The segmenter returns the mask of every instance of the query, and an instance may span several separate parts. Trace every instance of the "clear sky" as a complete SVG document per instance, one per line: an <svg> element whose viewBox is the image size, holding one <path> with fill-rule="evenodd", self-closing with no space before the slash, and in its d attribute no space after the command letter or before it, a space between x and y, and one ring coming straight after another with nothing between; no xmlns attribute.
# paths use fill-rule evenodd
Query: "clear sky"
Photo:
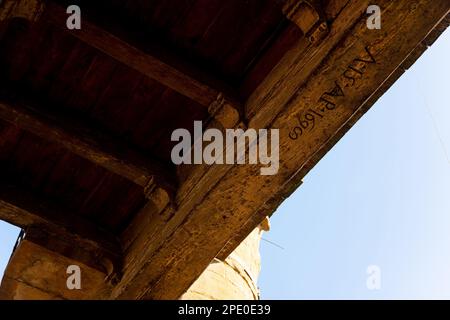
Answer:
<svg viewBox="0 0 450 320"><path fill-rule="evenodd" d="M261 245L262 271L259 285L263 299L369 299L392 298L450 298L450 161L447 155L450 151L450 79L450 29L420 59L373 107L304 179L304 183L279 209L272 218L272 230L263 237L280 245L284 250L264 241ZM0 277L8 260L19 230L0 222ZM373 291L366 288L367 268L371 264L381 268L381 289Z"/></svg>
<svg viewBox="0 0 450 320"><path fill-rule="evenodd" d="M279 248L265 241L261 243L262 271L259 284L263 299L312 299L450 298L450 163L448 156L450 149L450 29L434 44L420 59L372 108L305 178L302 186L280 207L271 220L272 230L263 237L285 248ZM368 290L366 286L368 265L377 265L381 271L381 290Z"/></svg>
<svg viewBox="0 0 450 320"><path fill-rule="evenodd" d="M2 278L5 269L11 254L11 253L20 231L21 230L4 222L0 220L0 278Z"/></svg>

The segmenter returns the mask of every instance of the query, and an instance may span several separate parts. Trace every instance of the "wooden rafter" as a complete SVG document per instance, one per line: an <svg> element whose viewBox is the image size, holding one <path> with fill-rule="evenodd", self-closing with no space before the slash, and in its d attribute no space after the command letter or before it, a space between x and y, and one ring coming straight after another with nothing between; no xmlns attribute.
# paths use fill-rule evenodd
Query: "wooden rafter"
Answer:
<svg viewBox="0 0 450 320"><path fill-rule="evenodd" d="M212 77L199 70L180 62L173 64L180 65L184 65L184 67L179 69L159 59L140 44L131 44L128 39L127 35L117 35L112 33L90 21L83 15L82 28L79 30L70 30L66 28L66 22L68 15L63 7L50 1L46 1L44 10L40 16L40 20L47 21L71 34L75 37L118 61L144 75L191 99L199 104L208 108L219 99L224 99L237 110L241 110L241 107L232 89L217 79L212 79Z"/></svg>
<svg viewBox="0 0 450 320"><path fill-rule="evenodd" d="M155 186L160 187L171 193L175 190L175 179L170 172L157 162L143 157L138 153L124 146L120 143L87 127L83 123L79 122L72 118L52 115L52 117L28 106L21 105L14 103L4 102L0 101L0 118L8 122L34 134L42 138L58 144L64 147L71 152L131 181L147 190L154 189Z"/></svg>
<svg viewBox="0 0 450 320"><path fill-rule="evenodd" d="M66 208L62 208L55 204L44 200L20 188L3 182L0 186L0 219L22 228L48 249L69 257L99 270L112 277L116 276L120 269L121 246L114 235L98 227L91 222L71 212Z"/></svg>

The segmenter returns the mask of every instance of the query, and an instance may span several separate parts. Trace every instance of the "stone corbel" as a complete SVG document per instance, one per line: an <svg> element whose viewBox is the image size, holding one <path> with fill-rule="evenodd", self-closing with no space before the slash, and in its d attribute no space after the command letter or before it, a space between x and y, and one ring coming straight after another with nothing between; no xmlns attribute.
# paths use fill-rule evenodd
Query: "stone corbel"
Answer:
<svg viewBox="0 0 450 320"><path fill-rule="evenodd" d="M270 221L268 216L266 216L262 222L261 222L259 226L260 230L267 232L270 231Z"/></svg>
<svg viewBox="0 0 450 320"><path fill-rule="evenodd" d="M234 128L240 123L241 117L239 110L235 107L235 103L233 103L225 98L223 94L219 94L217 98L208 108L208 112L212 118L222 125L223 128L228 129Z"/></svg>
<svg viewBox="0 0 450 320"><path fill-rule="evenodd" d="M152 201L154 205L158 210L162 212L168 205L172 211L176 209L175 198L175 191L172 187L167 184L162 183L153 177L148 181L148 182L144 190L144 194L147 200Z"/></svg>
<svg viewBox="0 0 450 320"><path fill-rule="evenodd" d="M310 42L310 43L314 43L324 38L329 31L328 26L321 4L321 0L287 0L283 7L283 12L285 16L299 27Z"/></svg>
<svg viewBox="0 0 450 320"><path fill-rule="evenodd" d="M42 0L4 0L0 2L0 22L9 20L15 18L20 18L25 19L29 21L36 22L40 17L44 11L45 6Z"/></svg>
<svg viewBox="0 0 450 320"><path fill-rule="evenodd" d="M154 199L156 195L160 196L161 200L168 200L172 197L170 195L172 192L169 187L165 187L160 183L153 176L148 182L144 189L144 193L147 199ZM165 195L162 194L164 193Z"/></svg>
<svg viewBox="0 0 450 320"><path fill-rule="evenodd" d="M71 235L68 237L51 231L42 226L33 226L26 229L24 240L31 242L43 248L68 259L72 260L76 263L80 263L105 274L104 283L114 286L119 282L122 276L122 258L120 252L106 250L93 247L89 247L84 244L80 244L77 237Z"/></svg>

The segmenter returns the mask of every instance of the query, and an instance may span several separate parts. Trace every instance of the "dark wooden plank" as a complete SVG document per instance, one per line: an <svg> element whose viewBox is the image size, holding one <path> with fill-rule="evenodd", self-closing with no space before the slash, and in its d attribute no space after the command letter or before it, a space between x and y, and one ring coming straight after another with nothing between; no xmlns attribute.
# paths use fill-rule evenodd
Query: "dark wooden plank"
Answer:
<svg viewBox="0 0 450 320"><path fill-rule="evenodd" d="M232 49L226 55L221 62L222 68L239 80L252 64L252 62L258 58L262 52L271 47L273 43L283 29L285 20L281 12L281 7L279 1L267 0L257 0L255 1L249 1L246 5L245 11L239 13L244 16L244 21L236 35Z"/></svg>
<svg viewBox="0 0 450 320"><path fill-rule="evenodd" d="M0 219L27 230L37 230L72 247L74 249L79 249L88 252L91 257L96 257L96 260L86 261L81 261L108 273L113 272L120 272L119 258L121 254L121 248L117 239L114 235L100 228L91 222L74 214L69 208L63 208L53 203L47 201L28 192L22 188L19 189L11 184L0 183ZM105 263L113 265L112 270L105 270L109 268ZM54 251L58 251L58 248L49 247L48 249Z"/></svg>
<svg viewBox="0 0 450 320"><path fill-rule="evenodd" d="M162 1L153 1L158 4L153 9L147 16L147 23L152 25L151 26L159 32L163 33L162 36L169 37L170 35L170 29L186 16L190 9L194 5L195 0L166 0Z"/></svg>
<svg viewBox="0 0 450 320"><path fill-rule="evenodd" d="M133 95L140 82L143 77L141 74L130 69L123 65L119 65L114 71L111 76L111 80L90 112L90 117L110 131L120 135L129 128L136 123L127 123L126 120L134 107L134 97Z"/></svg>
<svg viewBox="0 0 450 320"><path fill-rule="evenodd" d="M0 78L2 81L19 82L30 67L33 59L33 50L38 42L42 39L45 29L41 28L33 28L26 21L15 19L17 20L11 20L6 31L0 47Z"/></svg>
<svg viewBox="0 0 450 320"><path fill-rule="evenodd" d="M23 132L23 133L14 150L10 157L2 169L7 170L9 175L13 176L14 180L28 186L31 189L36 190L42 187L54 167L67 151L63 148L59 147L28 132ZM59 186L57 191L61 192L65 189Z"/></svg>
<svg viewBox="0 0 450 320"><path fill-rule="evenodd" d="M121 120L119 125L120 129L120 133L132 139L133 132L151 110L158 107L158 101L167 89L166 87L151 79L143 76L132 94L132 98L131 105L125 114L120 115ZM148 127L152 127L152 123L148 123ZM184 110L180 110L180 113L184 113Z"/></svg>
<svg viewBox="0 0 450 320"><path fill-rule="evenodd" d="M73 84L71 91L64 103L65 106L82 114L88 114L90 110L92 110L103 92L108 88L112 78L112 76L119 64L111 58L101 53L96 55L86 72L78 83Z"/></svg>
<svg viewBox="0 0 450 320"><path fill-rule="evenodd" d="M41 186L35 190L41 192L46 196L56 199L63 204L71 207L73 212L91 219L92 217L81 210L82 203L88 199L93 189L102 178L110 173L102 168L64 149L65 152L52 167L49 173ZM33 175L38 175L37 170L31 165L29 170L33 170ZM110 213L112 217L115 213L114 211ZM37 158L41 155L37 153ZM17 158L23 157L21 154ZM128 187L124 184L124 188ZM27 183L25 179L24 184Z"/></svg>
<svg viewBox="0 0 450 320"><path fill-rule="evenodd" d="M96 220L101 225L105 225L116 234L120 234L140 209L145 206L146 200L141 190L136 187L124 187L123 183L117 179L112 179L107 187L107 191L108 197L101 204L101 210L96 211ZM104 191L100 189L100 192ZM96 200L98 198L92 198Z"/></svg>
<svg viewBox="0 0 450 320"><path fill-rule="evenodd" d="M55 77L53 82L49 91L49 96L54 104L59 106L64 103L72 92L72 89L80 83L92 64L97 52L82 42L77 42L72 50L67 57L62 67Z"/></svg>
<svg viewBox="0 0 450 320"><path fill-rule="evenodd" d="M138 154L132 150L120 145L117 141L113 141L98 133L93 131L72 119L59 117L59 118L54 117L51 119L34 109L13 104L0 102L0 118L31 132L36 135L59 144L67 149L71 152L123 177L145 188L150 181L155 181L169 189L173 189L174 181L169 172L162 166L151 159L143 158Z"/></svg>
<svg viewBox="0 0 450 320"><path fill-rule="evenodd" d="M18 142L23 134L23 131L19 127L15 126L11 126L10 124L0 120L0 161L4 162L8 160L13 152Z"/></svg>
<svg viewBox="0 0 450 320"><path fill-rule="evenodd" d="M72 213L69 208L61 208L54 204L37 197L23 189L9 184L2 183L0 186L0 219L19 227L26 229L33 226L41 226L48 231L55 231L62 234L70 234L79 238L81 247L85 245L93 248L105 250L112 253L119 254L120 250L118 246L117 238L113 235L98 227L92 223Z"/></svg>
<svg viewBox="0 0 450 320"><path fill-rule="evenodd" d="M76 43L75 39L68 37L61 31L49 25L44 25L40 26L45 30L42 40L33 48L31 60L31 65L24 77L25 85L30 88L32 92L35 92L40 95L46 95L50 90L52 84L56 79L61 70L74 48Z"/></svg>
<svg viewBox="0 0 450 320"><path fill-rule="evenodd" d="M171 37L182 47L190 51L193 51L200 41L204 33L213 22L220 11L224 4L224 0L196 0L194 4L183 18L171 27L170 32Z"/></svg>
<svg viewBox="0 0 450 320"><path fill-rule="evenodd" d="M126 223L133 217L140 208L144 206L146 200L141 188L122 178L110 172L103 172L99 177L97 173L93 174L94 178L92 179L87 172L82 172L77 176L73 177L72 185L75 185L75 190L63 193L66 197L72 193L79 192L84 190L82 199L72 202L77 209L78 214L110 230L116 234L119 234ZM55 177L62 176L64 179L63 167L59 172L55 172ZM96 180L94 175L97 175Z"/></svg>
<svg viewBox="0 0 450 320"><path fill-rule="evenodd" d="M154 102L154 106L150 109L136 126L133 132L133 141L143 148L152 150L152 154L158 155L159 158L166 161L170 161L171 143L170 135L176 128L185 128L192 131L193 123L194 120L206 120L208 115L205 109L200 109L190 100L174 91L168 89ZM157 146L161 146L161 144L166 144L165 148L154 148Z"/></svg>
<svg viewBox="0 0 450 320"><path fill-rule="evenodd" d="M0 130L0 159L2 163L0 174L4 175L4 178L28 189L45 198L55 199L61 206L70 208L73 213L87 218L112 231L120 232L124 223L133 217L137 210L145 204L145 197L141 187L97 165L70 152L56 144L40 138L28 132L21 133L21 130L11 125L6 124L5 133ZM16 136L20 134L20 140Z"/></svg>
<svg viewBox="0 0 450 320"><path fill-rule="evenodd" d="M240 93L244 100L246 100L268 75L285 54L288 50L292 48L294 44L298 43L303 36L301 30L295 25L289 22L288 24L270 47L255 60L251 68L247 70L247 72L242 80L240 88ZM306 39L304 39L305 47L309 44Z"/></svg>
<svg viewBox="0 0 450 320"><path fill-rule="evenodd" d="M125 41L84 19L82 30L69 31L65 27L67 16L63 8L49 1L42 17L43 21L48 21L65 30L74 36L113 58L135 70L186 96L204 106L209 106L219 96L219 91L205 84L200 82L145 52L131 45Z"/></svg>

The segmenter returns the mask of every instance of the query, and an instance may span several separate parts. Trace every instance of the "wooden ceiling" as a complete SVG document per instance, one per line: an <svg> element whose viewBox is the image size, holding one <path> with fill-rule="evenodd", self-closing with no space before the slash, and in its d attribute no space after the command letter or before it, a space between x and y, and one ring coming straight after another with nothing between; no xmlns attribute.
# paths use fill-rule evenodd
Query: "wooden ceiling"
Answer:
<svg viewBox="0 0 450 320"><path fill-rule="evenodd" d="M15 104L24 112L31 112L46 120L56 118L56 127L65 130L74 126L83 132L87 129L105 137L112 144L118 144L157 164L176 176L176 172L170 160L171 143L170 135L177 127L192 130L193 120L209 121L208 107L175 89L98 49L87 40L79 39L61 25L43 19L38 22L30 22L23 19L13 19L3 24L0 41L0 94L3 102ZM207 85L214 83L239 102L245 94L239 90L247 77L252 77L252 87L256 86L281 56L270 51L276 40L290 25L282 13L282 2L271 0L230 1L202 0L157 0L151 1L79 1L83 16L83 24L91 23L107 32L109 37L117 37L172 67ZM145 203L142 187L66 148L56 141L49 141L45 133L9 120L0 122L0 162L5 179L43 197L59 202L61 206L98 223L116 234L124 230L132 218ZM59 14L63 23L62 9L74 1L51 1L52 19ZM269 51L270 57L264 60L263 70L255 70L258 63ZM285 41L273 49L282 52L290 41ZM287 36L301 36L301 32L297 31Z"/></svg>

